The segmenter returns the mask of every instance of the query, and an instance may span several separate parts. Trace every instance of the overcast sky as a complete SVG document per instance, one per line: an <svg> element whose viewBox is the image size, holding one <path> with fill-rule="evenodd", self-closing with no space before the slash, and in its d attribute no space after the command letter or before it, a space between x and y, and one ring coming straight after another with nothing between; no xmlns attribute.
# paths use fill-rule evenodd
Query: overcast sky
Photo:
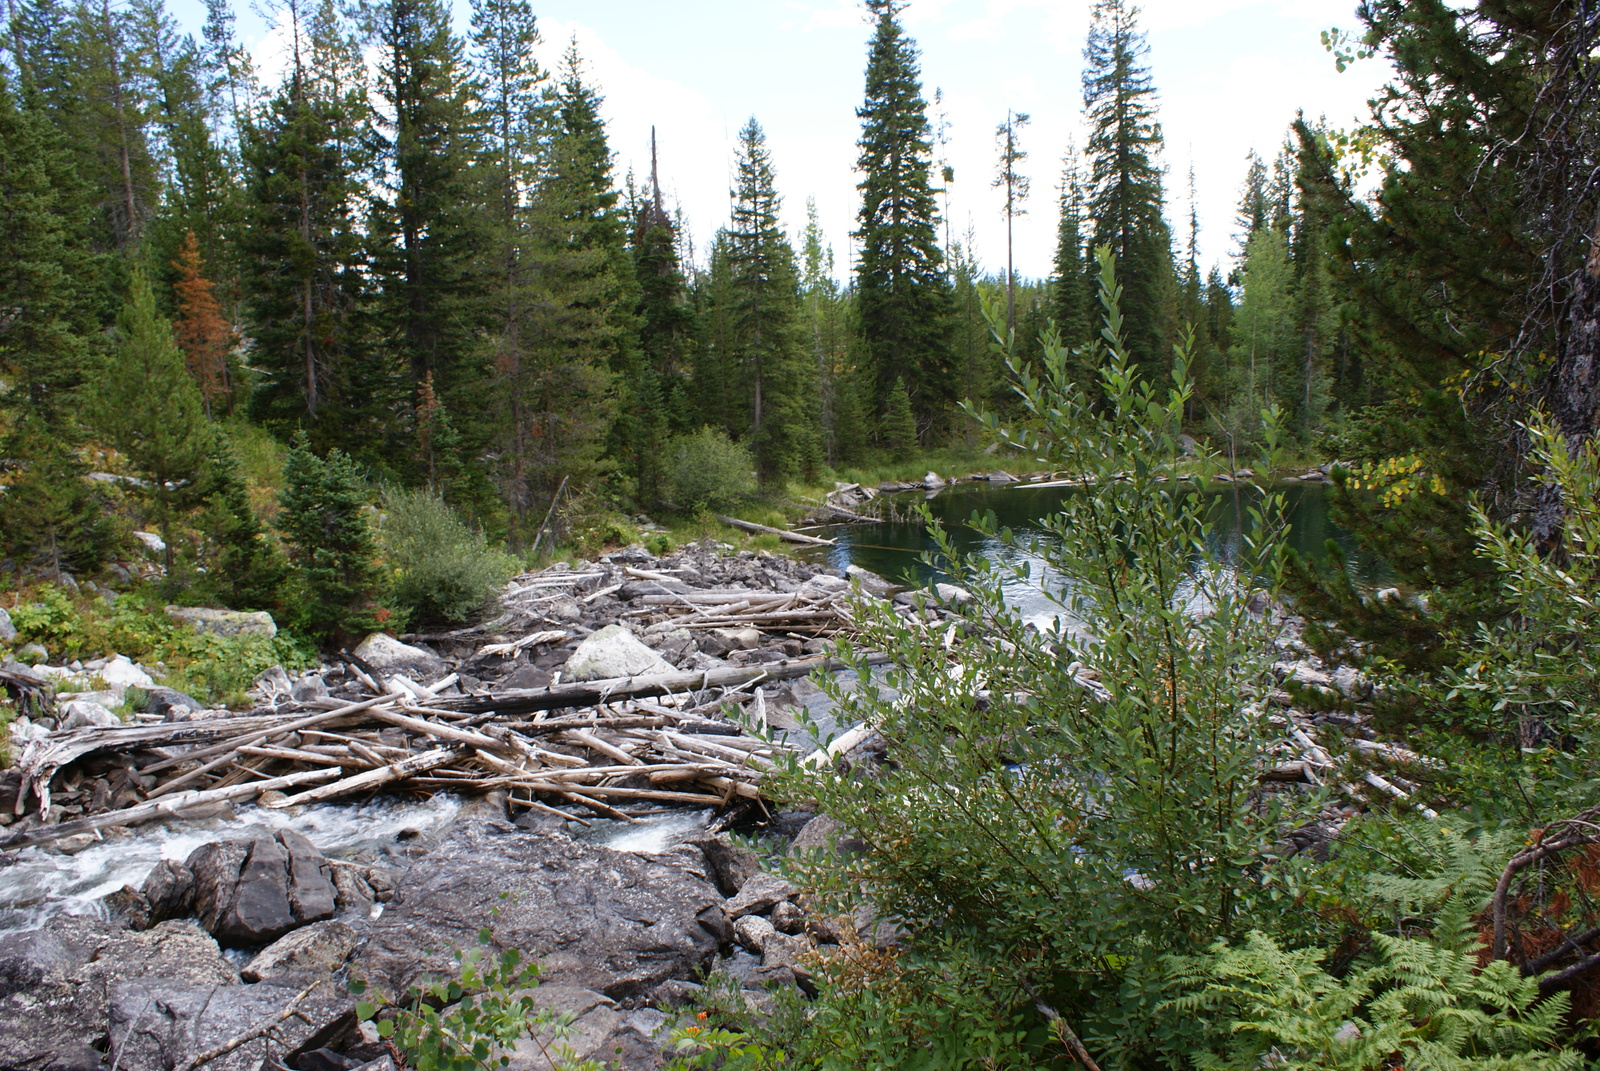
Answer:
<svg viewBox="0 0 1600 1071"><path fill-rule="evenodd" d="M858 175L853 171L869 24L856 0L534 0L543 38L541 58L552 69L573 37L601 93L620 178L630 168L647 176L651 125L657 128L663 184L686 211L698 251L727 217L733 143L739 127L753 114L766 130L790 231L803 227L806 199L814 196L841 275L848 270ZM1194 165L1203 263L1210 265L1233 252L1232 220L1248 151L1275 154L1298 108L1339 128L1358 122L1386 70L1377 60L1358 62L1341 75L1320 43L1319 30L1355 27L1354 0L1150 0L1141 7L1165 135L1169 217L1181 234L1188 215L1188 171ZM1032 154L1022 169L1034 181L1028 216L1017 222L1017 271L1026 277L1049 274L1060 160L1069 139L1082 142L1081 70L1091 0L915 0L901 17L920 47L925 97L942 87L949 126L947 156L956 173L950 196L951 227L958 240L970 226L979 260L992 269L1004 266L1005 243L1000 192L990 187L995 168L995 128L1009 108L1033 116L1021 143ZM267 69L277 68L268 22L240 4L239 29ZM196 31L204 14L199 0L174 0L174 13ZM470 10L466 0L456 0L457 29L465 31Z"/></svg>

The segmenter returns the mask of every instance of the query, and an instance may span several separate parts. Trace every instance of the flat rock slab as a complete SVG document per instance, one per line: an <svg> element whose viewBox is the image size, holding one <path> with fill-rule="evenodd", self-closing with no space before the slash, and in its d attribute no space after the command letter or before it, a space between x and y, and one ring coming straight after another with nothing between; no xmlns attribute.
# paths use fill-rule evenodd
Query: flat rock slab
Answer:
<svg viewBox="0 0 1600 1071"><path fill-rule="evenodd" d="M168 616L175 620L187 625L195 631L225 636L258 635L267 638L275 637L278 630L273 618L265 611L249 612L207 607L182 607L170 605L164 608Z"/></svg>
<svg viewBox="0 0 1600 1071"><path fill-rule="evenodd" d="M269 1061L269 1057L281 1057L304 1044L316 1030L338 1018L353 1005L353 998L332 983L323 983L295 1007L300 1014L278 1019L299 993L295 987L267 984L215 987L156 977L117 982L111 990L108 1009L110 1052L121 1055L117 1066L132 1071L171 1071L192 1059L259 1027L272 1024L267 1033L203 1065L209 1071L257 1071L281 1065Z"/></svg>
<svg viewBox="0 0 1600 1071"><path fill-rule="evenodd" d="M426 975L442 976L455 969L454 950L477 948L479 930L489 929L493 951L516 948L542 964L545 984L576 986L620 1001L644 995L668 979L691 979L713 960L726 927L720 894L701 869L574 840L561 833L527 832L499 819L484 818L461 822L440 846L404 873L384 914L368 928L368 941L351 965L351 977L363 978L390 994L401 994Z"/></svg>
<svg viewBox="0 0 1600 1071"><path fill-rule="evenodd" d="M207 930L227 945L257 945L275 940L298 926L331 917L335 911L336 891L327 859L304 836L284 829L271 838L262 835L250 840L212 842L193 850L185 865L194 877L194 910Z"/></svg>
<svg viewBox="0 0 1600 1071"><path fill-rule="evenodd" d="M142 933L123 930L109 921L81 916L58 916L40 929L0 937L0 1068L18 1071L89 1071L100 1068L109 1033L108 1006L111 990L121 982L155 976L215 993L238 986L238 974L209 935L189 922L166 922ZM164 1065L124 1063L121 1067L142 1069Z"/></svg>

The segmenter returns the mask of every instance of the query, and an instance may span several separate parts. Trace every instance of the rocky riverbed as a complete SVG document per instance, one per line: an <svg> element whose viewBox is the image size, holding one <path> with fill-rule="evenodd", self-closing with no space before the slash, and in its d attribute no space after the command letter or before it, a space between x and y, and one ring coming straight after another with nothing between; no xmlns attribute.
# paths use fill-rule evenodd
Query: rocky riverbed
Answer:
<svg viewBox="0 0 1600 1071"><path fill-rule="evenodd" d="M895 597L894 588L868 573L852 577L792 559L701 545L662 559L634 547L594 562L516 578L503 593L501 612L477 627L400 638L373 636L344 657L304 673L269 672L256 682L257 707L245 713L206 710L123 658L72 666L5 664L6 683L29 704L17 767L0 776L1 835L28 846L0 857L0 1069L177 1068L389 1068L397 1054L355 1023L349 981L359 978L391 996L453 965L487 928L491 952L516 947L541 964L538 1002L571 1017L570 1053L628 1067L659 1067L669 1018L713 969L761 1003L772 986L808 987L808 957L857 927L871 938L880 924L813 917L788 883L761 870L759 856L706 825L726 826L754 806L777 852L788 838L814 847L827 841L828 820L768 808L735 777L713 807L674 807L670 801L575 794L578 806L475 779L464 796L421 776L390 781L391 803L298 803L284 796L216 805L137 830L114 825L59 837L56 832L132 811L161 793L149 768L173 778L204 770L217 726L270 724L326 708L397 701L423 729L371 735L372 747L428 747L428 732L476 732L421 704L490 707L470 724L484 727L498 703L587 681L616 682L770 667L775 678L850 626L850 599ZM796 715L820 693L797 677L767 683L750 673L752 687L709 688L659 700L677 742L692 748L695 727L733 744L740 726L714 727L741 706L797 749L814 747ZM556 771L654 754L641 741L600 724L584 737L531 736ZM325 739L303 732L229 755L259 777L317 756ZM153 698L132 726L109 713L133 687ZM579 786L592 795L642 782L601 769ZM546 1067L545 1049L531 1039L514 1055L514 1067ZM900 598L902 613L941 615L937 601ZM210 737L162 735L195 726ZM613 701L608 712L640 713Z"/></svg>

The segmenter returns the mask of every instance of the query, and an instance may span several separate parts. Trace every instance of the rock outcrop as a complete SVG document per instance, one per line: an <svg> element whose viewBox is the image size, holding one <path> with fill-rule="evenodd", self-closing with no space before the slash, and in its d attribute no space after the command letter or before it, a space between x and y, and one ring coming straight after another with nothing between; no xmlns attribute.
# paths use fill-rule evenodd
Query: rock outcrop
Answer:
<svg viewBox="0 0 1600 1071"><path fill-rule="evenodd" d="M352 973L391 993L402 992L423 976L452 970L454 950L476 948L479 930L490 927L494 949L517 948L542 963L544 984L578 986L620 1002L642 998L668 979L690 979L710 964L729 933L720 895L701 867L687 861L692 853L675 853L671 860L611 850L554 833L526 832L504 821L480 818L463 821L440 846L405 871L383 916L370 925L368 942L352 964Z"/></svg>
<svg viewBox="0 0 1600 1071"><path fill-rule="evenodd" d="M226 945L251 946L273 941L301 925L333 916L336 894L328 862L306 838L291 831L280 831L273 837L260 836L250 840L212 842L194 850L185 864L194 877L194 910L206 929Z"/></svg>

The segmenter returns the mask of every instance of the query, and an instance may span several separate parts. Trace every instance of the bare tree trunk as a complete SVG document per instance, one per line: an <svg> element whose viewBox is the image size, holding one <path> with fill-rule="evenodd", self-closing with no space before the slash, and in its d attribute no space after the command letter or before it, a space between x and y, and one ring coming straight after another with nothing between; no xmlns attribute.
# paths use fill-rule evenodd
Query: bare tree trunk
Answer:
<svg viewBox="0 0 1600 1071"><path fill-rule="evenodd" d="M1594 437L1600 409L1600 219L1596 220L1584 269L1578 275L1568 314L1568 328L1551 378L1550 412L1572 455L1583 449ZM1559 488L1549 482L1541 487L1536 496L1533 531L1536 539L1552 551L1559 551L1567 508Z"/></svg>

